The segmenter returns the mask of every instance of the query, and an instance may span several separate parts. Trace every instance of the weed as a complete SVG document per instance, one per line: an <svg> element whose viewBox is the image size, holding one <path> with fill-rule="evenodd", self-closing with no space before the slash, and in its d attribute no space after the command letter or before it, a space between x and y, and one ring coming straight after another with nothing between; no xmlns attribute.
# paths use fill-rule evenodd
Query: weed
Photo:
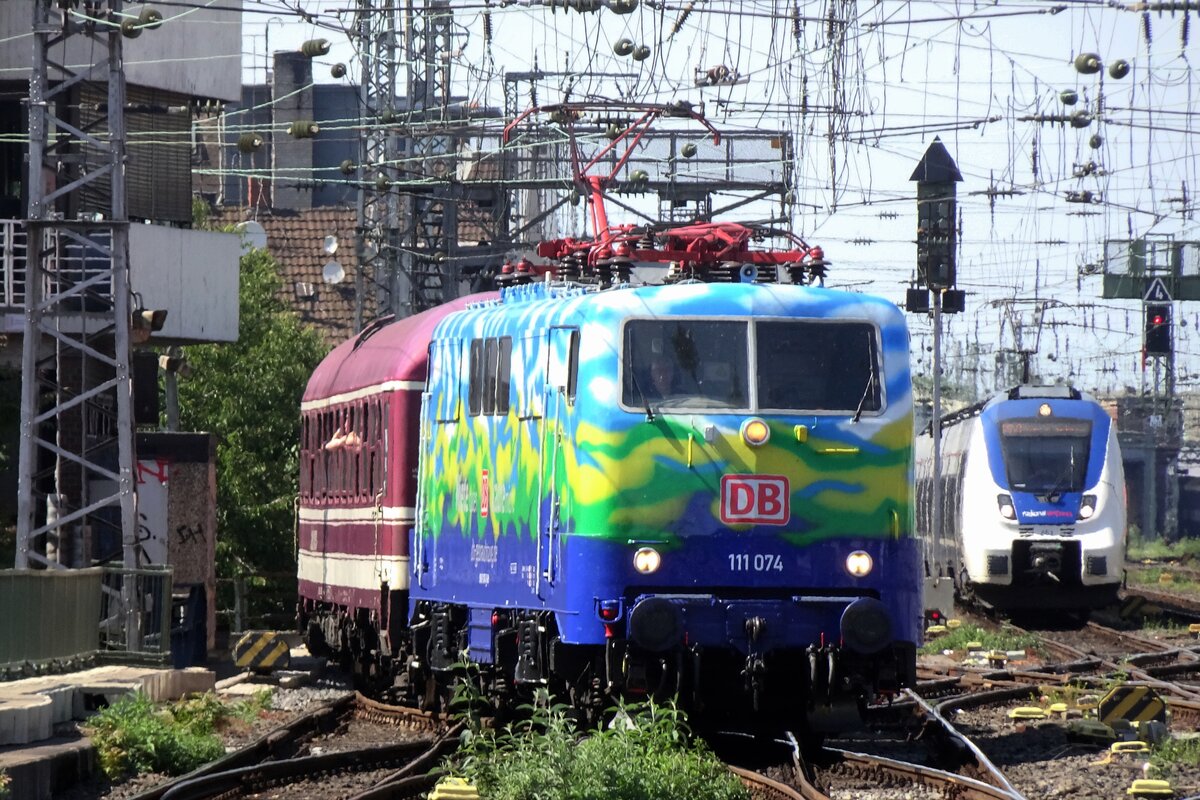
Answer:
<svg viewBox="0 0 1200 800"><path fill-rule="evenodd" d="M1160 538L1144 538L1139 535L1130 535L1127 551L1128 560L1179 558L1186 555L1200 556L1200 538L1189 537L1170 543Z"/></svg>
<svg viewBox="0 0 1200 800"><path fill-rule="evenodd" d="M743 800L749 796L743 786L702 743L693 741L683 712L673 704L645 703L618 707L611 723L580 738L565 705L553 703L544 692L523 709L528 718L498 731L473 731L447 770L474 782L481 795L493 800L668 800L684 797L711 800Z"/></svg>
<svg viewBox="0 0 1200 800"><path fill-rule="evenodd" d="M1188 767L1193 768L1200 766L1200 738L1176 738L1172 737L1153 747L1150 759L1151 769L1159 775L1169 775L1176 768Z"/></svg>
<svg viewBox="0 0 1200 800"><path fill-rule="evenodd" d="M1010 630L990 631L973 624L967 623L945 634L936 637L928 642L921 648L920 652L927 655L940 653L944 650L966 651L969 642L977 642L986 650L1013 650L1024 649L1028 651L1036 649L1037 639L1030 635L1016 633Z"/></svg>
<svg viewBox="0 0 1200 800"><path fill-rule="evenodd" d="M9 800L11 797L11 779L6 770L0 769L0 800Z"/></svg>
<svg viewBox="0 0 1200 800"><path fill-rule="evenodd" d="M1200 590L1200 583L1184 577L1171 577L1164 583L1162 578L1163 574L1173 575L1170 570L1160 567L1148 567L1144 568L1131 569L1128 573L1128 582L1133 585L1148 586L1164 586L1171 591L1195 593Z"/></svg>
<svg viewBox="0 0 1200 800"><path fill-rule="evenodd" d="M140 692L117 701L91 718L85 727L97 751L102 769L107 776L115 778L131 773L159 772L174 775L183 774L225 754L223 744L212 732L215 716L208 700L188 701L177 705L175 710L161 710L144 694Z"/></svg>

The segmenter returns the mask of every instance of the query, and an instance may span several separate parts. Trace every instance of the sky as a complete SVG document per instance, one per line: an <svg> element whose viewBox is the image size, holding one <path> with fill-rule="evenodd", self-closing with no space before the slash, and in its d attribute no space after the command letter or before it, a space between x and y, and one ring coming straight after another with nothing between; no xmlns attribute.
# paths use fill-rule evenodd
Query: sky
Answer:
<svg viewBox="0 0 1200 800"><path fill-rule="evenodd" d="M900 304L914 276L916 208L911 172L935 135L941 138L964 175L958 190L961 228L957 286L967 292L967 311L946 320L945 378L978 395L1007 384L1011 373L998 374L997 359L1012 363L1012 349L1036 349L1034 369L1046 381L1068 381L1100 393L1142 390L1155 382L1153 359L1143 370L1140 302L1101 298L1106 242L1148 236L1200 241L1200 229L1191 217L1198 178L1195 96L1200 90L1192 64L1200 55L1200 16L1136 11L1108 1L1003 2L710 0L643 2L624 15L609 6L587 14L531 0L453 0L452 91L484 106L504 107L504 73L540 69L571 74L546 78L536 86L541 105L570 97L703 104L707 119L723 132L788 130L796 141L795 204L786 209L752 204L737 213L756 218L784 213L791 228L833 262L827 286L879 294ZM347 64L346 81L356 82L358 65L352 28L355 0L245 0L243 67L247 81L263 81L269 51L298 48L305 39L327 38L333 48L313 66L317 82L335 82L330 66ZM1185 390L1200 383L1200 314L1188 304L1175 305L1178 385ZM930 371L930 322L912 314L914 369ZM697 87L697 75L722 65L739 78L732 84ZM624 37L651 50L641 62L616 54L613 44ZM1085 52L1097 55L1101 70L1081 75L1073 61ZM583 235L581 218L567 217L561 226ZM1108 70L1123 60L1129 73L1118 80Z"/></svg>

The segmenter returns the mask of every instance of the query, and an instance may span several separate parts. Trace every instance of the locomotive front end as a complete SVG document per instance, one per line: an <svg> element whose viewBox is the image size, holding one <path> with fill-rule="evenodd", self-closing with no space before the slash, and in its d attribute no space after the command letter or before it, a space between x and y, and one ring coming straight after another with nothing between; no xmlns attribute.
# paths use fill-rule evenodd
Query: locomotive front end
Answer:
<svg viewBox="0 0 1200 800"><path fill-rule="evenodd" d="M906 329L895 306L858 296L820 290L750 285L631 291L632 311L620 321L615 401L576 432L580 479L574 522L578 535L566 541L566 584L573 587L570 570L589 571L592 612L567 621L564 639L603 641L607 682L628 692L680 692L699 710L751 705L761 713L806 714L819 725L836 710L856 712L862 702L912 683L919 630L919 563L911 528L912 425Z"/></svg>
<svg viewBox="0 0 1200 800"><path fill-rule="evenodd" d="M1012 398L983 409L979 434L988 458L978 464L975 482L988 487L995 498L994 535L973 534L973 546L963 548L976 595L987 602L1007 608L1045 607L1047 601L1062 609L1099 607L1115 599L1124 558L1125 526L1124 480L1115 427L1103 408L1069 389L1064 396L1054 396L1046 388L1019 387ZM1028 588L1043 588L1051 593L1027 592Z"/></svg>

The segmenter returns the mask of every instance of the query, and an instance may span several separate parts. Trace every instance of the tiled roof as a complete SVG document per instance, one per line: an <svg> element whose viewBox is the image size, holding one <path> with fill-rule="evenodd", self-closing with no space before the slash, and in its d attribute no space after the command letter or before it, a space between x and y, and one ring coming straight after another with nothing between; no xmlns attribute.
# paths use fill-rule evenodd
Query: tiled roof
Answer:
<svg viewBox="0 0 1200 800"><path fill-rule="evenodd" d="M317 329L330 347L352 336L355 307L355 278L358 268L355 246L356 210L340 208L321 208L298 211L266 211L242 208L225 208L215 211L209 219L212 224L222 226L253 219L262 225L267 235L267 249L280 265L280 276L283 282L280 298L299 313L302 320ZM346 275L340 283L330 284L323 280L323 267L331 261L338 261ZM325 238L331 235L336 236L338 244L336 254L330 255L325 250ZM369 320L375 315L369 308L364 315Z"/></svg>

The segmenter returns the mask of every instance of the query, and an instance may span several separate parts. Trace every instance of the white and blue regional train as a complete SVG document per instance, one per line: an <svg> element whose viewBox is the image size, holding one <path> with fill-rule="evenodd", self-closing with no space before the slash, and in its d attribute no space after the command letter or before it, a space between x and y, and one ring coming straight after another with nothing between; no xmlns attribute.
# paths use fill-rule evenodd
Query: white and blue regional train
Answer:
<svg viewBox="0 0 1200 800"><path fill-rule="evenodd" d="M929 427L916 439L917 531L923 542L928 579L951 579L958 595L999 609L1014 610L1038 608L1081 612L1113 602L1122 579L1126 534L1125 481L1115 422L1093 398L1071 387L1021 385L983 403L943 417L941 432L942 515L939 536L933 533L933 440Z"/></svg>

